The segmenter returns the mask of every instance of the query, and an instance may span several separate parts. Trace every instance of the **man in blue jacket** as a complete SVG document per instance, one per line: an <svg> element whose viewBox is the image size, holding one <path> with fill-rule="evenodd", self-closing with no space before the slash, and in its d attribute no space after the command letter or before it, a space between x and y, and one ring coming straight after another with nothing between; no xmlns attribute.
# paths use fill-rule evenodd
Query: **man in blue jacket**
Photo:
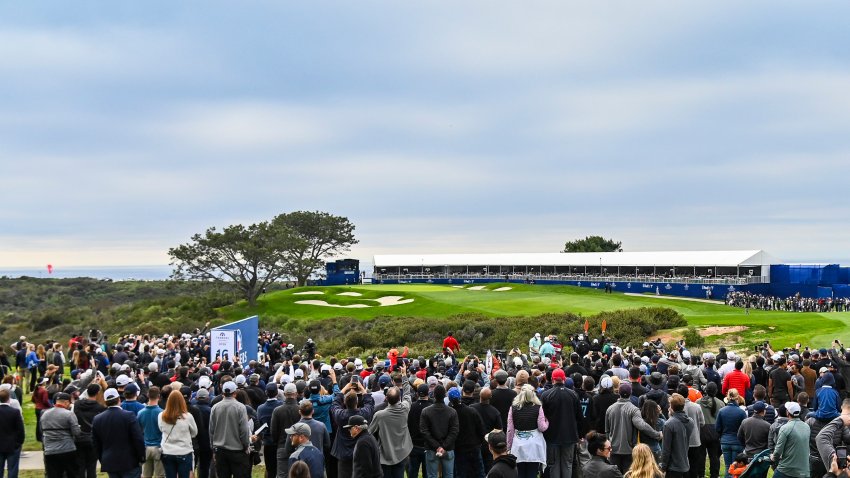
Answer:
<svg viewBox="0 0 850 478"><path fill-rule="evenodd" d="M111 387L103 394L108 408L94 419L92 426L92 434L96 452L101 463L101 471L107 473L110 478L138 478L141 474L141 465L145 460L145 447L143 435L135 414L121 409L119 392Z"/></svg>

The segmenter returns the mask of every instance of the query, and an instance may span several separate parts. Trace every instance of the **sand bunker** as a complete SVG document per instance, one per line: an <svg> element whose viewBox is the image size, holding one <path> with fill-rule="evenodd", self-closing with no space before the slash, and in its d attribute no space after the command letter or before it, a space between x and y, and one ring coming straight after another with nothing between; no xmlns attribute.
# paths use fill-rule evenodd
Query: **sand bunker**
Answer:
<svg viewBox="0 0 850 478"><path fill-rule="evenodd" d="M387 296L377 299L372 299L380 304L380 306L386 306L401 305L410 303L414 302L414 299L405 299L401 296Z"/></svg>
<svg viewBox="0 0 850 478"><path fill-rule="evenodd" d="M367 308L376 307L371 305L362 303L345 305L337 304L332 304L322 300L303 300L294 302L297 304L319 306L325 307L348 308ZM414 299L405 299L401 296L387 296L377 299L362 299L377 302L382 307L387 306L402 305L414 302ZM352 293L343 293L337 295L351 295ZM353 293L354 294L360 295L361 294Z"/></svg>
<svg viewBox="0 0 850 478"><path fill-rule="evenodd" d="M349 296L358 297L363 295L363 294L356 292L345 292L337 294L339 296Z"/></svg>
<svg viewBox="0 0 850 478"><path fill-rule="evenodd" d="M292 294L294 295L322 295L325 293L321 291L304 291L302 292L296 292Z"/></svg>
<svg viewBox="0 0 850 478"><path fill-rule="evenodd" d="M460 285L454 285L451 287L456 288L462 289L466 286Z"/></svg>
<svg viewBox="0 0 850 478"><path fill-rule="evenodd" d="M700 335L704 337L745 331L749 328L745 326L726 326L722 327L718 326L703 328L699 330Z"/></svg>
<svg viewBox="0 0 850 478"><path fill-rule="evenodd" d="M296 301L295 304L310 305L327 307L348 308L368 308L373 306L365 304L355 304L345 305L335 304L331 304L325 301L319 300L305 300L303 301Z"/></svg>
<svg viewBox="0 0 850 478"><path fill-rule="evenodd" d="M498 288L492 290L495 292L498 292L512 290L512 287L502 287Z"/></svg>
<svg viewBox="0 0 850 478"><path fill-rule="evenodd" d="M487 287L483 286L474 286L470 287L466 290L471 290L478 291L483 290Z"/></svg>

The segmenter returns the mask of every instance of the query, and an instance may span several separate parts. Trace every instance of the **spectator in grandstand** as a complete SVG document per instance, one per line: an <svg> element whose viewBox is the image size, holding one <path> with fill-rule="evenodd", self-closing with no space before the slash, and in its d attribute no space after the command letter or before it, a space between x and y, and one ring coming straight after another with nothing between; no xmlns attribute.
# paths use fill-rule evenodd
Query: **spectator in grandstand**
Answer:
<svg viewBox="0 0 850 478"><path fill-rule="evenodd" d="M120 397L117 389L111 388L104 391L104 398L107 409L95 417L92 424L92 434L95 447L101 466L101 471L107 473L112 477L122 477L141 476L141 464L145 459L145 452L144 439L136 415L120 408Z"/></svg>

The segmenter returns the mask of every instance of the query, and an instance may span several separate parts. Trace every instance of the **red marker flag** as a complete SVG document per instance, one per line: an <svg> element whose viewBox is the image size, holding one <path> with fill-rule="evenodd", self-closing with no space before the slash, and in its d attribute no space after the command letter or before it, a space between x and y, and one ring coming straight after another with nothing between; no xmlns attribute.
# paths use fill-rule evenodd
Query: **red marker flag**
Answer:
<svg viewBox="0 0 850 478"><path fill-rule="evenodd" d="M584 326L585 335L588 332L589 328L589 321L586 319Z"/></svg>
<svg viewBox="0 0 850 478"><path fill-rule="evenodd" d="M605 320L603 320L601 328L603 335L606 331L607 327L607 321Z"/></svg>

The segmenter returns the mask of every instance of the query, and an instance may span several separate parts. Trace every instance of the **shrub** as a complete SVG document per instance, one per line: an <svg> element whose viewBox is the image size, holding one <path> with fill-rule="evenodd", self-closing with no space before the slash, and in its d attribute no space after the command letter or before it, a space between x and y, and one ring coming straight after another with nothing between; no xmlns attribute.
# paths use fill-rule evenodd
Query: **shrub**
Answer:
<svg viewBox="0 0 850 478"><path fill-rule="evenodd" d="M683 334L683 338L687 347L692 348L702 348L705 344L705 339L694 326L690 326Z"/></svg>

